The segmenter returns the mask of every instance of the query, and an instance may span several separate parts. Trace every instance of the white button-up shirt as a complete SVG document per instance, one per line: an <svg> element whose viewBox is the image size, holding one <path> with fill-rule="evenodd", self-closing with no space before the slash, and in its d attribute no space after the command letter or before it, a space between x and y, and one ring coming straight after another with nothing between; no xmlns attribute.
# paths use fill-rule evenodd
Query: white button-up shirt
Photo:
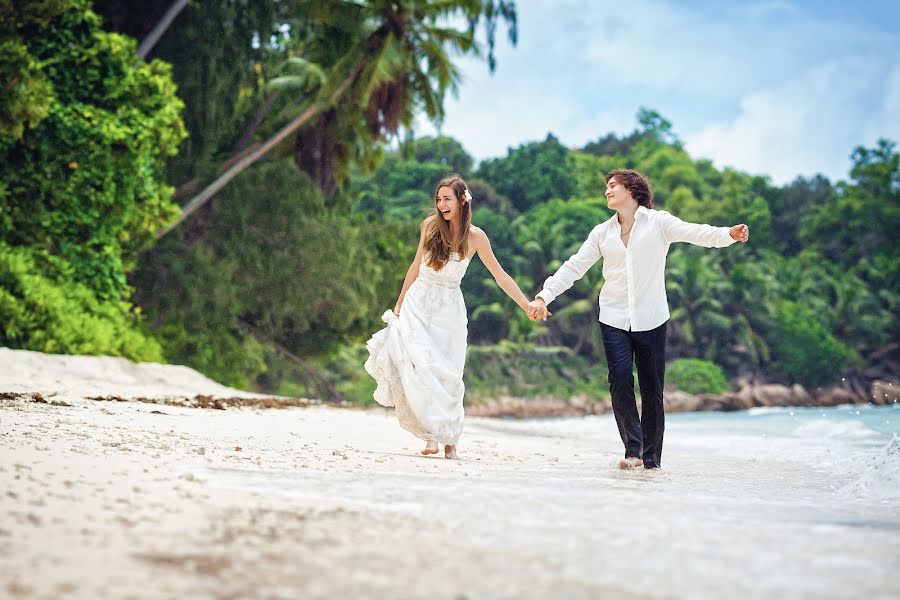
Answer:
<svg viewBox="0 0 900 600"><path fill-rule="evenodd" d="M602 257L604 283L599 295L599 321L608 325L625 330L649 331L665 323L670 317L667 301L664 278L665 258L672 242L686 242L707 247L727 247L736 241L730 237L729 228L685 222L665 211L655 210L640 206L637 211L627 248L622 241L620 224L616 215L595 227L578 251L565 262L544 284L544 288L538 295L548 305L577 281Z"/></svg>

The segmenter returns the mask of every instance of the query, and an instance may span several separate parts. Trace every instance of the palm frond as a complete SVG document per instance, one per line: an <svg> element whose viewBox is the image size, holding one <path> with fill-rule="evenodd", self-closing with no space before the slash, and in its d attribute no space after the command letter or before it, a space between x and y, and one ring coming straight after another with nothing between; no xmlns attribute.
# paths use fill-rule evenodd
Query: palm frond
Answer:
<svg viewBox="0 0 900 600"><path fill-rule="evenodd" d="M303 15L305 19L313 23L326 26L349 31L356 31L359 21L365 18L369 3L359 0L294 0L294 13Z"/></svg>
<svg viewBox="0 0 900 600"><path fill-rule="evenodd" d="M265 92L276 92L281 93L286 92L301 93L308 90L310 81L305 75L287 75L273 78L265 85Z"/></svg>

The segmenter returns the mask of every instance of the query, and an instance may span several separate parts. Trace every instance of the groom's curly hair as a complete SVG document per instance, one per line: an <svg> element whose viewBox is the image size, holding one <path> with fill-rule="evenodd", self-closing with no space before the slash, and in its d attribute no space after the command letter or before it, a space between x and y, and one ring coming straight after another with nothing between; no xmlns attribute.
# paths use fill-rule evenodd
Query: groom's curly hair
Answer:
<svg viewBox="0 0 900 600"><path fill-rule="evenodd" d="M646 177L636 171L628 169L617 169L610 172L606 175L606 184L613 177L628 190L639 205L644 206L649 209L653 209L653 192L650 184Z"/></svg>

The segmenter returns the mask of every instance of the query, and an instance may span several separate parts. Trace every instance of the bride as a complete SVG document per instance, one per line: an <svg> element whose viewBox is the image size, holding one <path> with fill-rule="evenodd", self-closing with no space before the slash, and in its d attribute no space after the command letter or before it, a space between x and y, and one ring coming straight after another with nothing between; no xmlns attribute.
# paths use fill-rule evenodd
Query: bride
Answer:
<svg viewBox="0 0 900 600"><path fill-rule="evenodd" d="M375 333L367 343L369 354L365 367L378 384L373 398L381 405L394 407L401 426L428 443L421 454L438 454L440 445L444 446L445 459L457 459L456 446L462 431L464 414L463 403L464 390L463 377L467 338L467 317L460 284L472 257L477 254L501 288L526 312L528 301L515 282L502 268L494 255L485 231L471 224L471 195L462 177L454 175L439 182L434 197L435 211L423 221L417 252L405 278L401 292L393 311L386 311L382 317L388 326Z"/></svg>

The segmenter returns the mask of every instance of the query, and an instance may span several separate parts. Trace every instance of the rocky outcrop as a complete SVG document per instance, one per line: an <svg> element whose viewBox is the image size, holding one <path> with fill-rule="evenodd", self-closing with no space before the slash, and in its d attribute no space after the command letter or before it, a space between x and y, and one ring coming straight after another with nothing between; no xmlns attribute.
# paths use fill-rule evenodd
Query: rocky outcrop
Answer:
<svg viewBox="0 0 900 600"><path fill-rule="evenodd" d="M725 392L721 394L706 394L692 395L681 392L667 392L664 398L667 412L683 412L703 410L708 411L728 411L743 410L760 406L805 406L811 404L811 397L802 386L795 385L791 387L775 384L755 385L757 386L746 385L735 391Z"/></svg>
<svg viewBox="0 0 900 600"><path fill-rule="evenodd" d="M580 416L605 413L611 411L611 402L607 399L596 401L592 401L580 396L571 398L567 400L551 397L522 398L510 396L499 397L473 403L466 406L466 416L530 418L573 416Z"/></svg>
<svg viewBox="0 0 900 600"><path fill-rule="evenodd" d="M830 388L819 389L814 392L814 396L815 400L814 405L819 406L835 406L843 404L854 404L867 403L869 399L867 395L842 387L834 387Z"/></svg>
<svg viewBox="0 0 900 600"><path fill-rule="evenodd" d="M874 381L871 386L871 401L875 404L891 404L900 403L900 385L896 382L878 381Z"/></svg>
<svg viewBox="0 0 900 600"><path fill-rule="evenodd" d="M900 385L894 382L874 381L868 395L847 387L818 388L811 393L800 385L787 386L778 384L750 384L745 382L737 391L730 391L719 394L703 394L693 395L678 391L667 391L664 396L666 412L717 411L729 411L744 410L755 407L820 406L834 406L842 404L888 404L900 402ZM611 411L610 400L590 401L582 396L566 400L551 397L523 398L503 396L467 406L466 413L473 416L532 418L541 417L576 416L607 413Z"/></svg>

